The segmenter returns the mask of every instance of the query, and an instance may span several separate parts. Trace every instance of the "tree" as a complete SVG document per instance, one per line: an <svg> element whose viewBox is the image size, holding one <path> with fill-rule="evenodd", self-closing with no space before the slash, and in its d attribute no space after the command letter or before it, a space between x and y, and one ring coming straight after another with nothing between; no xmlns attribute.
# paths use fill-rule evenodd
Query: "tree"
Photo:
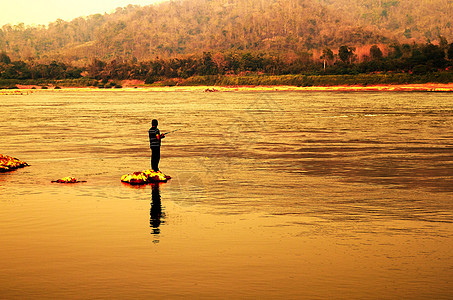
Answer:
<svg viewBox="0 0 453 300"><path fill-rule="evenodd" d="M31 73L29 67L25 62L21 61L14 61L7 67L2 75L2 77L9 79L30 79L31 77Z"/></svg>
<svg viewBox="0 0 453 300"><path fill-rule="evenodd" d="M339 49L339 57L343 63L351 63L353 58L355 49L347 46L341 46Z"/></svg>
<svg viewBox="0 0 453 300"><path fill-rule="evenodd" d="M93 78L99 79L101 78L101 74L104 70L107 64L103 61L97 59L93 59L91 64L88 67L88 72L90 77Z"/></svg>
<svg viewBox="0 0 453 300"><path fill-rule="evenodd" d="M401 58L403 55L402 49L401 49L400 45L396 44L394 44L389 47L393 48L393 51L391 52L391 56L396 59Z"/></svg>
<svg viewBox="0 0 453 300"><path fill-rule="evenodd" d="M224 74L227 66L227 62L224 56L220 53L217 53L211 57L216 66L220 74Z"/></svg>
<svg viewBox="0 0 453 300"><path fill-rule="evenodd" d="M65 69L66 69L64 64L53 61L49 66L49 74L50 78L55 79L63 79L65 76Z"/></svg>
<svg viewBox="0 0 453 300"><path fill-rule="evenodd" d="M202 60L202 64L200 70L201 75L213 75L218 74L218 72L217 67L212 58L212 54L209 52L204 52L203 55Z"/></svg>
<svg viewBox="0 0 453 300"><path fill-rule="evenodd" d="M334 59L334 55L333 51L329 48L324 48L326 49L323 49L322 53L323 53L321 57L319 58L324 59L326 59L324 60L330 61Z"/></svg>
<svg viewBox="0 0 453 300"><path fill-rule="evenodd" d="M372 60L381 60L383 56L383 54L379 47L377 45L373 45L370 49L370 56Z"/></svg>
<svg viewBox="0 0 453 300"><path fill-rule="evenodd" d="M249 52L247 52L242 55L241 59L242 65L242 69L245 71L257 71L262 69L263 67L263 60L261 56L259 55L254 55Z"/></svg>
<svg viewBox="0 0 453 300"><path fill-rule="evenodd" d="M324 71L326 68L326 62L332 62L334 58L334 54L332 50L329 48L324 48L322 52L323 53L320 57L320 59L322 59L324 63Z"/></svg>
<svg viewBox="0 0 453 300"><path fill-rule="evenodd" d="M449 45L447 51L448 58L449 60L453 60L453 43L452 43L450 44Z"/></svg>
<svg viewBox="0 0 453 300"><path fill-rule="evenodd" d="M445 54L444 50L442 50L440 46L435 45L431 44L427 44L422 48L422 52L423 54L426 58L426 64L435 68L442 68L446 66Z"/></svg>
<svg viewBox="0 0 453 300"><path fill-rule="evenodd" d="M439 44L440 48L444 51L446 51L448 47L448 42L446 38L444 36L440 35L438 36L439 40Z"/></svg>
<svg viewBox="0 0 453 300"><path fill-rule="evenodd" d="M0 63L9 64L11 63L11 60L9 56L4 52L3 51L0 55Z"/></svg>

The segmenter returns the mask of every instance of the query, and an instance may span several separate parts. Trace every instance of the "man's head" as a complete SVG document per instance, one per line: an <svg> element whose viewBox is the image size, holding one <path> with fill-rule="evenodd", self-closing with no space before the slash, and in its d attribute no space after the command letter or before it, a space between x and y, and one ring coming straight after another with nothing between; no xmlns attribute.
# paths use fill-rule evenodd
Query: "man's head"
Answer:
<svg viewBox="0 0 453 300"><path fill-rule="evenodd" d="M152 127L157 127L158 125L158 120L157 119L153 119L152 122Z"/></svg>

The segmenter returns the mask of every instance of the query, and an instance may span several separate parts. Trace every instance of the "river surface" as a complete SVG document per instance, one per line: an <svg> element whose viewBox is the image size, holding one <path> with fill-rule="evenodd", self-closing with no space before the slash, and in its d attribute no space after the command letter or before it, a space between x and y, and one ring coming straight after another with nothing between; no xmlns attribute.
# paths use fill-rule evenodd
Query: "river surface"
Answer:
<svg viewBox="0 0 453 300"><path fill-rule="evenodd" d="M239 92L206 93L195 91L156 92L144 90L116 91L55 91L47 90L24 96L0 96L0 153L20 158L32 166L0 175L0 299L9 299L323 299L452 299L453 289L453 99L452 93L419 93ZM132 187L120 182L121 175L150 168L148 132L152 118L158 118L161 132L182 128L163 139L160 168L173 179L157 186ZM70 185L50 183L65 176L72 176L88 182Z"/></svg>

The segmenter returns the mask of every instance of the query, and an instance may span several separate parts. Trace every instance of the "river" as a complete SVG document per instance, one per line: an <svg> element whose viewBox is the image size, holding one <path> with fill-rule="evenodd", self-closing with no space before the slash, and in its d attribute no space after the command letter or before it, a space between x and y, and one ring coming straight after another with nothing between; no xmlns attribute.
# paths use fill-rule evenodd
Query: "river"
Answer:
<svg viewBox="0 0 453 300"><path fill-rule="evenodd" d="M210 93L177 90L164 92L138 89L134 90L88 91L55 90L39 91L29 95L5 95L0 97L0 153L20 158L32 166L0 175L0 298L5 299L171 299L186 298L209 299L427 299L451 299L453 271L453 99L452 93L386 92L257 92L237 91ZM157 186L132 187L120 182L121 175L150 168L148 132L152 118L158 119L161 132L180 129L163 139L160 169L173 179ZM50 183L65 176L72 176L88 182L69 185Z"/></svg>

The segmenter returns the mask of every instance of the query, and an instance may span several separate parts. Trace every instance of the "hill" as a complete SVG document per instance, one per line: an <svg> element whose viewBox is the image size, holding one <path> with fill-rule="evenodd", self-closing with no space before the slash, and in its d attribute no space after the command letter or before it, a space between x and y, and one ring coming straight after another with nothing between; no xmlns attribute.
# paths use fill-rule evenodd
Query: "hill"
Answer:
<svg viewBox="0 0 453 300"><path fill-rule="evenodd" d="M156 57L169 57L210 51L229 50L247 50L298 51L350 43L372 43L387 39L341 18L330 9L311 0L264 0L260 1L242 0L187 0L185 1L172 1L144 7L131 6L120 8L113 14L93 15L86 18L78 18L69 22L58 20L47 27L4 26L0 33L0 49L6 51L12 58L23 59L33 58L46 59L62 58L72 61L86 61L94 57L102 59L125 59L134 57L140 60Z"/></svg>
<svg viewBox="0 0 453 300"><path fill-rule="evenodd" d="M46 26L29 27L22 24L14 26L6 25L0 31L0 51L4 51L14 60L49 62L55 60L82 66L96 58L109 61L116 59L123 60L135 59L141 61L158 57L165 58L198 54L208 51L218 52L239 51L259 51L300 54L308 51L339 47L343 45L352 45L356 46L383 43L418 41L443 35L449 38L453 38L452 28L448 17L451 13L451 2L447 0L388 0L271 0L182 0L164 2L159 4L142 7L130 5L124 8L118 8L113 14L95 15L84 18L78 18L68 22L59 20ZM427 1L437 8L433 15L425 12Z"/></svg>
<svg viewBox="0 0 453 300"><path fill-rule="evenodd" d="M390 33L395 36L401 41L409 40L419 42L438 40L439 36L443 36L451 40L453 39L453 6L452 1L448 0L318 0L319 3L339 13L360 26L373 26L382 32Z"/></svg>

